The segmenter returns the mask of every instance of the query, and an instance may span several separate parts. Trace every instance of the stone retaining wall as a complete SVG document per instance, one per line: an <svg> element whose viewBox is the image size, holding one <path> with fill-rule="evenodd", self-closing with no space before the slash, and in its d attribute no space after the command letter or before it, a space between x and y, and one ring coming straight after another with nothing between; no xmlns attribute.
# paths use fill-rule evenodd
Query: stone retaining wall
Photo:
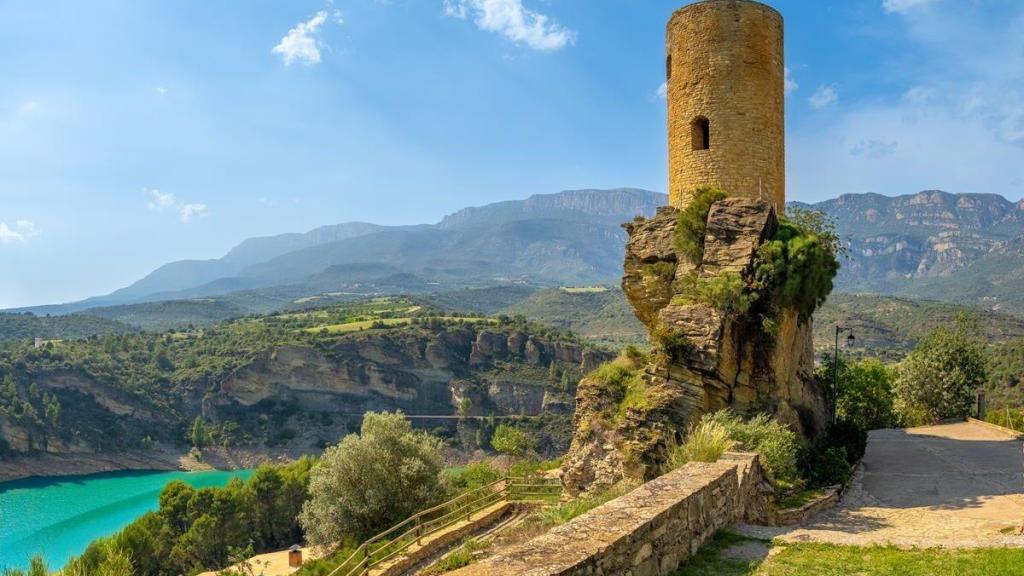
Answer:
<svg viewBox="0 0 1024 576"><path fill-rule="evenodd" d="M450 573L457 576L574 576L578 575L639 576L670 575L718 530L741 520L755 520L766 510L764 478L756 454L728 454L716 463L690 463L675 471L653 480L634 490L536 538L498 553L478 563Z"/></svg>

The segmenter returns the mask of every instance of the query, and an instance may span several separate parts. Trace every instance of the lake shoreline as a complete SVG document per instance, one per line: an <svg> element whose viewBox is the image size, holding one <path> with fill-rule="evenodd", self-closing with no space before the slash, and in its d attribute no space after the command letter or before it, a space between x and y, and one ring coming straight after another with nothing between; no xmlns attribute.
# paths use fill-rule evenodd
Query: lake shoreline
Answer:
<svg viewBox="0 0 1024 576"><path fill-rule="evenodd" d="M200 460L191 453L172 449L164 449L129 451L118 453L100 453L44 454L20 456L0 460L0 483L15 480L33 477L54 477L83 475L116 471L144 470L165 471L227 471L254 468L264 463L285 463L293 461L299 457L284 451L277 453L265 451L227 450L217 448L204 451Z"/></svg>

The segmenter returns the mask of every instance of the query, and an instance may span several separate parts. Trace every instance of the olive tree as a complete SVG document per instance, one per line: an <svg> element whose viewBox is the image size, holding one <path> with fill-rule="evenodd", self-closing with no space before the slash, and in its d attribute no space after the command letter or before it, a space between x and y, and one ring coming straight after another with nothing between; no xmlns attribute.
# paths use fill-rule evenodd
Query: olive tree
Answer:
<svg viewBox="0 0 1024 576"><path fill-rule="evenodd" d="M360 435L350 434L337 445L328 448L310 472L309 498L303 507L299 520L311 544L330 547L351 538L362 539L388 528L411 515L440 501L446 493L441 479L443 464L440 440L419 431L415 431L401 413L368 413L364 417Z"/></svg>
<svg viewBox="0 0 1024 576"><path fill-rule="evenodd" d="M976 392L986 380L986 362L984 350L972 335L977 333L976 324L965 316L960 316L953 327L940 326L921 340L916 348L899 366L894 384L895 408L905 424L916 425L935 422L947 418L959 418L969 415Z"/></svg>

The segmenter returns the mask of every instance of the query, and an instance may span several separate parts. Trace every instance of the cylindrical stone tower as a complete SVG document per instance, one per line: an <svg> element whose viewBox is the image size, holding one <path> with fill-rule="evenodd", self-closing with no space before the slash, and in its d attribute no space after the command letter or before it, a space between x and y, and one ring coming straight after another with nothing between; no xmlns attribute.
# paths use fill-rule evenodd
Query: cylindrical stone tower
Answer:
<svg viewBox="0 0 1024 576"><path fill-rule="evenodd" d="M683 7L674 13L667 26L667 55L666 62L669 144L669 192L671 205L681 209L687 205L695 188L704 185L718 186L731 196L762 198L773 203L779 214L785 209L784 95L783 18L774 8L749 0L703 0Z"/></svg>

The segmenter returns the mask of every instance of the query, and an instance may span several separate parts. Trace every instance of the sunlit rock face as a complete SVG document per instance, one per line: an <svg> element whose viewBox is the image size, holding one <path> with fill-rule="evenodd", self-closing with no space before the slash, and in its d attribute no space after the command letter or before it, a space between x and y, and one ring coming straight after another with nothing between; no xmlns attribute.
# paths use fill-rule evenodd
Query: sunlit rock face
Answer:
<svg viewBox="0 0 1024 576"><path fill-rule="evenodd" d="M608 395L600 393L602 383L586 378L577 391L576 429L571 450L564 468L564 481L569 491L578 493L613 484L624 479L643 480L656 475L673 443L681 441L689 427L706 413L728 408L743 414L767 412L803 436L811 437L823 430L828 415L823 387L814 379L810 318L803 318L794 310L782 309L777 315L774 327L766 328L759 318L724 314L708 305L696 302L680 279L688 274L710 277L726 273L750 274L758 248L774 231L778 223L773 207L766 201L744 198L730 198L717 202L709 212L703 260L696 266L675 251L673 239L679 211L670 207L661 208L653 219L636 221L625 226L630 236L626 251L623 288L638 317L655 340L668 332L682 343L669 353L655 352L642 368L646 401L642 409L629 409L623 419L611 426L601 415L615 410Z"/></svg>

